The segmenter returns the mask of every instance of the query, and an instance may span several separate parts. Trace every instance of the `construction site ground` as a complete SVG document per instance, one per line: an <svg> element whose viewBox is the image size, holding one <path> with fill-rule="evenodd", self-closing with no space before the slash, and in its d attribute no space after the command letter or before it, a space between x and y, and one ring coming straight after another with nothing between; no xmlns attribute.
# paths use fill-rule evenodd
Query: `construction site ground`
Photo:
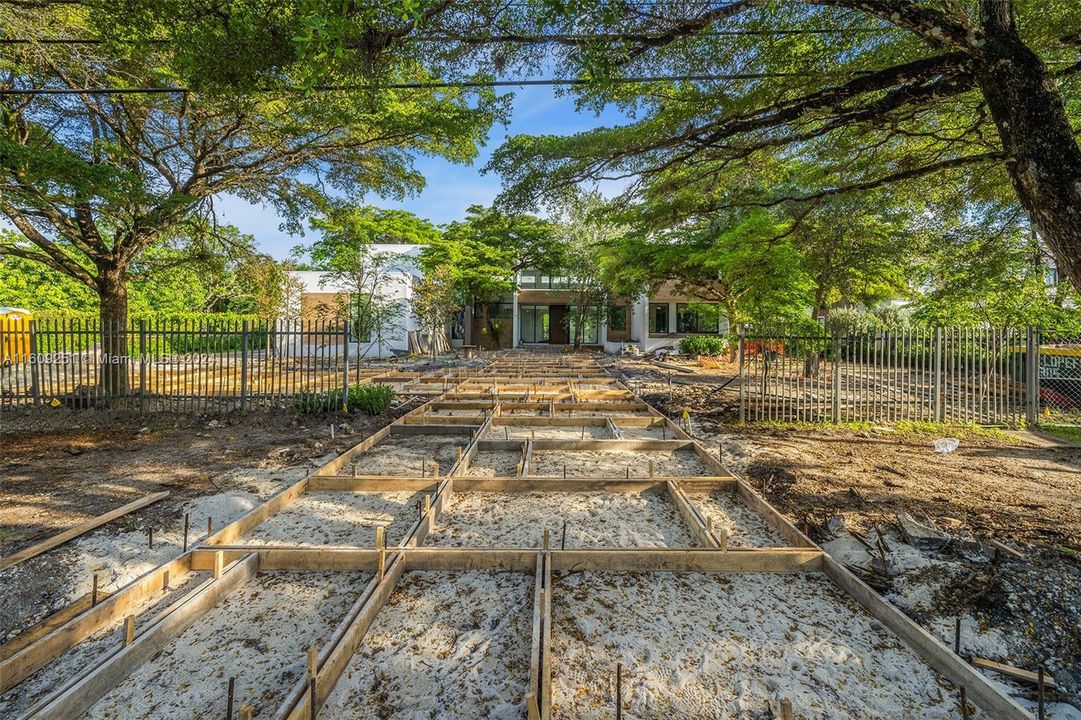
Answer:
<svg viewBox="0 0 1081 720"><path fill-rule="evenodd" d="M644 361L606 358L600 362L637 394L681 426L827 551L935 636L952 643L956 618L961 617L962 651L1026 668L1045 667L1059 686L1049 694L1050 718L1081 719L1081 498L1081 448L1042 446L1002 433L953 428L739 426L733 390L715 370L677 376ZM95 572L105 594L180 553L183 514L191 516L193 541L206 535L206 520L221 528L419 403L400 397L406 404L380 418L262 412L201 417L115 416L110 413L41 409L0 417L0 556L5 556L150 491L170 490L170 497L0 574L0 644L88 592ZM562 517L606 517L604 523L573 522L569 547L692 547L695 538L672 529L671 517L645 494L629 506L626 499L516 495L505 516L493 515L466 492L446 512L427 544L447 547L534 546L520 528L549 514L554 503ZM533 591L529 577L490 583L466 573L414 575L383 611L362 652L384 662L404 611L423 614L461 600L462 587L490 605ZM590 660L621 629L602 618L584 624L557 604L555 651L572 660L570 674L557 677L552 691L568 717L607 717L606 699L579 694L589 684ZM601 608L622 607L639 597L666 598L684 614L711 612L706 606L681 606L679 587L650 587L650 579L582 572L556 581L572 600ZM290 573L259 574L266 613L274 614L276 591L284 604L310 602L332 615L342 609L319 601L365 585L372 573L322 578L310 572L299 586ZM346 718L350 706L389 704L388 691L362 667L349 666L324 708ZM625 462L586 451L538 452L535 459L550 477L562 473L617 477ZM277 515L244 541L275 543L275 528L293 538L312 514L343 517L335 498L308 494L304 506ZM514 458L496 449L482 449L466 476L514 476ZM781 544L769 529L745 517L731 537L732 546ZM518 688L527 658L514 655L516 624L491 636L492 647L504 649ZM930 524L947 538L918 547L901 528L900 513ZM388 524L388 544L395 544L392 511L380 506L346 507L362 523ZM773 593L749 576L732 581L759 604L742 611L749 623ZM663 715L673 711L646 686L659 680L645 671L627 682L640 684L644 705ZM570 431L554 426L533 434L536 440L599 437L598 425ZM658 475L703 474L694 461L657 457ZM705 513L730 518L742 511L700 492L693 497ZM934 453L930 441L947 433L962 440L953 454ZM689 698L713 697L726 690L695 682L685 688ZM317 613L307 619L314 639L327 634L333 622ZM110 697L119 708L140 683L134 675ZM512 425L500 434L494 426L485 437L525 441L524 431ZM176 657L160 660L173 669L198 665L199 658ZM431 693L454 687L452 679L440 674L431 679ZM352 545L349 535L328 535L313 544ZM503 618L490 606L485 622L530 623L525 618ZM634 427L625 437L654 438L657 427ZM406 506L417 496L405 493L381 501ZM1012 694L1034 698L1033 688L1012 682ZM497 675L508 668L483 667L478 672ZM664 641L645 633L642 646ZM97 706L97 716L112 717L107 707ZM494 707L474 698L467 707ZM999 542L1022 556L994 549ZM718 626L718 639L734 631ZM507 717L523 709L512 702ZM261 670L287 673L288 667Z"/></svg>

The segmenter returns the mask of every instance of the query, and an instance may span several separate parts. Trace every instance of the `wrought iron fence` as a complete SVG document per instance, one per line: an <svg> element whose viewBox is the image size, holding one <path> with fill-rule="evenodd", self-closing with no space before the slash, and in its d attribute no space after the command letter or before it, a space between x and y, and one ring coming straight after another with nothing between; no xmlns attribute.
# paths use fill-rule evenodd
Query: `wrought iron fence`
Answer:
<svg viewBox="0 0 1081 720"><path fill-rule="evenodd" d="M148 320L117 326L79 319L10 322L0 325L0 406L35 404L56 406L128 408L142 410L198 411L286 405L305 394L323 395L349 388L371 372L356 358L358 344L348 338L348 327L332 321L296 321Z"/></svg>
<svg viewBox="0 0 1081 720"><path fill-rule="evenodd" d="M999 424L1039 421L1041 410L1060 412L1076 408L1081 400L1081 355L1076 344L1068 360L1057 360L1057 347L1046 343L1033 328L928 328L910 327L859 332L832 332L824 327L788 332L781 330L743 330L740 339L740 418L750 421L838 422L882 422L915 421ZM1053 389L1048 383L1053 368L1066 368L1073 374Z"/></svg>

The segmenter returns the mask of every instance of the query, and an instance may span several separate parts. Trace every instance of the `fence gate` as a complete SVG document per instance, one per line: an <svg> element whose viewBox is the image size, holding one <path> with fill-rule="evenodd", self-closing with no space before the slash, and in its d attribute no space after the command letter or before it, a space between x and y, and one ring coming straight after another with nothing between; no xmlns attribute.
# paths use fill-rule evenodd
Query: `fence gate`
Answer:
<svg viewBox="0 0 1081 720"><path fill-rule="evenodd" d="M749 421L816 422L882 422L915 421L995 424L1016 423L1034 415L1037 408L1027 404L1035 395L1026 389L1036 382L1032 369L1039 366L1039 341L1036 332L1027 329L951 328L903 328L858 332L833 333L822 327L819 331L743 330L740 339L740 418Z"/></svg>
<svg viewBox="0 0 1081 720"><path fill-rule="evenodd" d="M1076 425L1081 424L1081 334L1052 330L1042 332L1040 337L1038 370L1040 422Z"/></svg>

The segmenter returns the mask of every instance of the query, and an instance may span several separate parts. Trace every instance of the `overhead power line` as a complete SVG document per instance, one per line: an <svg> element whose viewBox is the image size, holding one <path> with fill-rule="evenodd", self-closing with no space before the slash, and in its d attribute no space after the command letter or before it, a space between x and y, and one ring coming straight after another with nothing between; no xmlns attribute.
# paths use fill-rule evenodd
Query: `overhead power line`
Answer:
<svg viewBox="0 0 1081 720"><path fill-rule="evenodd" d="M457 89L542 86L581 86L597 84L641 84L671 82L698 82L756 80L801 77L835 76L839 75L850 76L868 74L875 71L852 70L828 72L778 72L652 76L617 78L605 80L580 78L553 78L490 80L477 80L360 84L268 87L255 88L249 92L272 93L336 92L405 89ZM70 95L188 94L195 92L189 88L178 86L110 88L0 88L0 96Z"/></svg>

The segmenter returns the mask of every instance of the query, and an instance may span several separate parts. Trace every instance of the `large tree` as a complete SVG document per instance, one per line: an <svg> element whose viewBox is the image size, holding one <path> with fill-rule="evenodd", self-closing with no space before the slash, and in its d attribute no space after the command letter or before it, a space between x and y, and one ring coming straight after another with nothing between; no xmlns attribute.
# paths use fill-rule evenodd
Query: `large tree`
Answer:
<svg viewBox="0 0 1081 720"><path fill-rule="evenodd" d="M496 348L500 347L499 330L489 312L489 305L515 289L515 276L522 269L529 268L550 271L562 269L564 261L564 245L560 230L556 223L526 214L509 214L474 204L470 207L464 220L450 223L439 238L425 247L420 256L420 267L427 273L439 270L457 290L460 304L470 309L475 301L481 304L484 326Z"/></svg>
<svg viewBox="0 0 1081 720"><path fill-rule="evenodd" d="M420 186L424 179L411 169L410 158L416 152L438 154L455 161L469 161L494 117L490 94L470 95L453 91L374 89L358 92L303 92L290 89L309 67L297 54L291 36L272 33L245 53L261 51L260 86L226 92L213 84L204 92L146 92L146 88L173 87L191 68L188 44L153 42L112 43L107 32L120 26L105 4L43 3L21 7L0 6L0 26L26 43L5 45L0 71L0 111L0 212L18 233L1 237L0 254L39 262L82 283L99 297L104 356L118 358L104 377L108 391L124 391L129 280L142 255L184 224L212 216L214 197L224 193L274 204L290 222L297 223L326 192L356 194L367 189L396 195ZM247 25L226 23L220 45L244 40ZM143 33L166 35L171 31L147 12L141 26ZM43 43L36 40L103 37L106 43ZM396 69L412 80L426 80L423 68L409 66ZM217 37L205 28L200 36L204 45ZM134 93L95 92L99 89L130 88Z"/></svg>
<svg viewBox="0 0 1081 720"><path fill-rule="evenodd" d="M751 0L647 4L586 0L572 4L544 2L544 32L526 32L519 42L563 46L561 70L596 79L580 89L583 104L596 107L615 102L637 118L625 126L593 130L570 137L512 137L492 163L511 183L507 199L527 202L580 181L606 178L663 179L671 190L701 194L703 214L725 205L813 204L819 199L932 176L939 182L963 183L992 172L1009 184L1064 273L1081 288L1081 150L1077 144L1078 84L1081 80L1081 6L1071 0ZM764 193L717 196L714 184L734 168L758 162L765 154L817 167L817 176L800 173L799 182L782 181ZM633 79L651 74L683 77L646 85Z"/></svg>

